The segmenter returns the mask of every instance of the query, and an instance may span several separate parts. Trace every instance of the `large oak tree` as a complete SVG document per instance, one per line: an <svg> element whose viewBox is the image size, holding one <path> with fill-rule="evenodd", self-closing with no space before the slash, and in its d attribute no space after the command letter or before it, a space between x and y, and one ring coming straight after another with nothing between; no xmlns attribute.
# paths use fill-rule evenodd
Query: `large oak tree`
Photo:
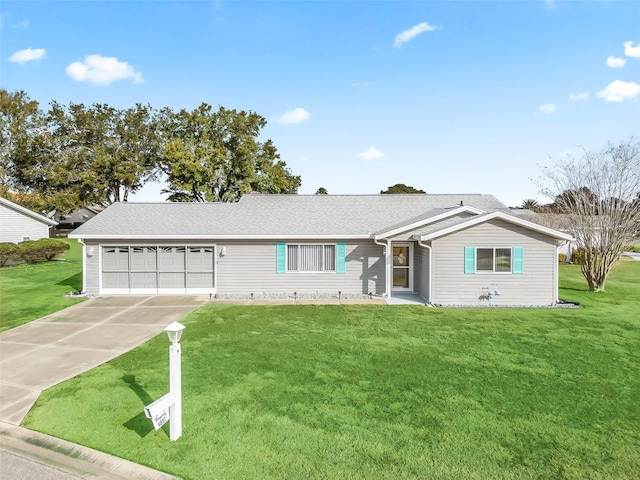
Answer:
<svg viewBox="0 0 640 480"><path fill-rule="evenodd" d="M189 201L202 202L206 201L233 202L239 200L241 196L252 191L264 193L296 193L301 183L300 177L292 174L280 157L271 140L260 141L259 136L267 121L257 113L226 109L221 106L216 111L207 103L203 103L192 111L182 110L172 115L169 121L164 168L167 178L168 187L162 193L168 193L170 201Z"/></svg>

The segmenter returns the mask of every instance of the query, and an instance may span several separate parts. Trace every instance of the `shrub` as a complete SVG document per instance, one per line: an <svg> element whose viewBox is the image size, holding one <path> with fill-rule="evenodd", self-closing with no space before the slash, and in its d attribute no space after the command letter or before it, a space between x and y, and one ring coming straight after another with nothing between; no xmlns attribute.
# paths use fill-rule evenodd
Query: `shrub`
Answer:
<svg viewBox="0 0 640 480"><path fill-rule="evenodd" d="M15 260L19 258L19 248L16 244L9 242L2 242L0 245L0 267L5 265L9 260Z"/></svg>
<svg viewBox="0 0 640 480"><path fill-rule="evenodd" d="M34 241L25 241L18 244L19 254L20 258L27 263L33 263L45 260L50 261L56 256L65 252L70 248L68 244L63 241L54 239L41 239Z"/></svg>
<svg viewBox="0 0 640 480"><path fill-rule="evenodd" d="M69 244L68 244L61 240L48 238L39 240L37 242L42 249L44 258L48 261L50 261L56 256L66 252L70 248Z"/></svg>
<svg viewBox="0 0 640 480"><path fill-rule="evenodd" d="M634 244L636 245L632 245L628 250L628 251L638 253L640 253L640 244Z"/></svg>
<svg viewBox="0 0 640 480"><path fill-rule="evenodd" d="M585 264L586 260L586 250L583 248L579 248L577 249L573 249L571 259L572 263L577 265L581 265Z"/></svg>
<svg viewBox="0 0 640 480"><path fill-rule="evenodd" d="M563 253L559 253L558 255L558 259L560 263L566 263L567 261L567 255Z"/></svg>

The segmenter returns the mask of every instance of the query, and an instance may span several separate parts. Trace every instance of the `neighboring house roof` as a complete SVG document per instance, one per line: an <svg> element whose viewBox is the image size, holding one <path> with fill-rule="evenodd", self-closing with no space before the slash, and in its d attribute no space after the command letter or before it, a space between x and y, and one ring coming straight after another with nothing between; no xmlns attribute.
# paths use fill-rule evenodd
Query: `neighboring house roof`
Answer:
<svg viewBox="0 0 640 480"><path fill-rule="evenodd" d="M0 204L6 207L23 214L29 217L48 225L54 226L57 225L57 222L45 216L30 210L0 196Z"/></svg>
<svg viewBox="0 0 640 480"><path fill-rule="evenodd" d="M47 215L47 216L56 220L60 224L79 224L84 223L105 209L102 207L94 206L78 207L71 212L64 214L59 214L55 209Z"/></svg>
<svg viewBox="0 0 640 480"><path fill-rule="evenodd" d="M289 238L309 239L338 238L385 238L466 212L474 214L474 219L486 212L500 213L500 218L509 217L534 230L544 228L509 215L507 207L491 195L471 194L424 195L420 194L388 195L273 195L252 194L243 196L238 203L116 203L71 233L71 238L104 239L176 239L180 238L201 239L250 238L276 239ZM465 224L473 219L456 219L451 222ZM440 231L444 224L438 223Z"/></svg>

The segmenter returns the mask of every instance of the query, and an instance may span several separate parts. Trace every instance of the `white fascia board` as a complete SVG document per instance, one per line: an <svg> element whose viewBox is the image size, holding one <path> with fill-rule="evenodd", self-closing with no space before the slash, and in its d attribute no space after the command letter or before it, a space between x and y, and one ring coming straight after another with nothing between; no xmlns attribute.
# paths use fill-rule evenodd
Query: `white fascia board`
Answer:
<svg viewBox="0 0 640 480"><path fill-rule="evenodd" d="M500 212L492 212L492 213L473 218L465 222L425 235L414 235L415 238L422 241L430 240L466 228L497 218L513 224L521 226L530 230L536 231L558 239L567 240L571 240L571 236L553 229L548 228L538 224L521 219L517 217Z"/></svg>
<svg viewBox="0 0 640 480"><path fill-rule="evenodd" d="M56 221L48 218L38 213L28 209L20 205L0 197L0 203L5 205L8 208L10 208L28 216L34 219L53 226L58 225Z"/></svg>
<svg viewBox="0 0 640 480"><path fill-rule="evenodd" d="M407 231L415 229L450 217L458 214L467 212L479 215L485 213L484 211L470 206L460 206L438 215L391 230L376 234L374 238L377 240L383 239L397 235Z"/></svg>
<svg viewBox="0 0 640 480"><path fill-rule="evenodd" d="M67 238L90 240L279 240L294 239L317 240L338 240L342 239L351 240L371 239L371 234L355 235L256 235L124 235L90 234L76 234L70 233Z"/></svg>

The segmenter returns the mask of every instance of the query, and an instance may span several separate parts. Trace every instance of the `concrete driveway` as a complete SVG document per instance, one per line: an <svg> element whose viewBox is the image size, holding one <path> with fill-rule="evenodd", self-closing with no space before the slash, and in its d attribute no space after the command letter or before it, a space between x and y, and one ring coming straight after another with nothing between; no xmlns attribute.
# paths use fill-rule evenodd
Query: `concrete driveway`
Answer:
<svg viewBox="0 0 640 480"><path fill-rule="evenodd" d="M0 334L0 420L13 425L20 424L43 390L104 363L132 349L158 334L171 322L179 319L197 307L208 302L208 296L124 296L120 297L98 297Z"/></svg>

